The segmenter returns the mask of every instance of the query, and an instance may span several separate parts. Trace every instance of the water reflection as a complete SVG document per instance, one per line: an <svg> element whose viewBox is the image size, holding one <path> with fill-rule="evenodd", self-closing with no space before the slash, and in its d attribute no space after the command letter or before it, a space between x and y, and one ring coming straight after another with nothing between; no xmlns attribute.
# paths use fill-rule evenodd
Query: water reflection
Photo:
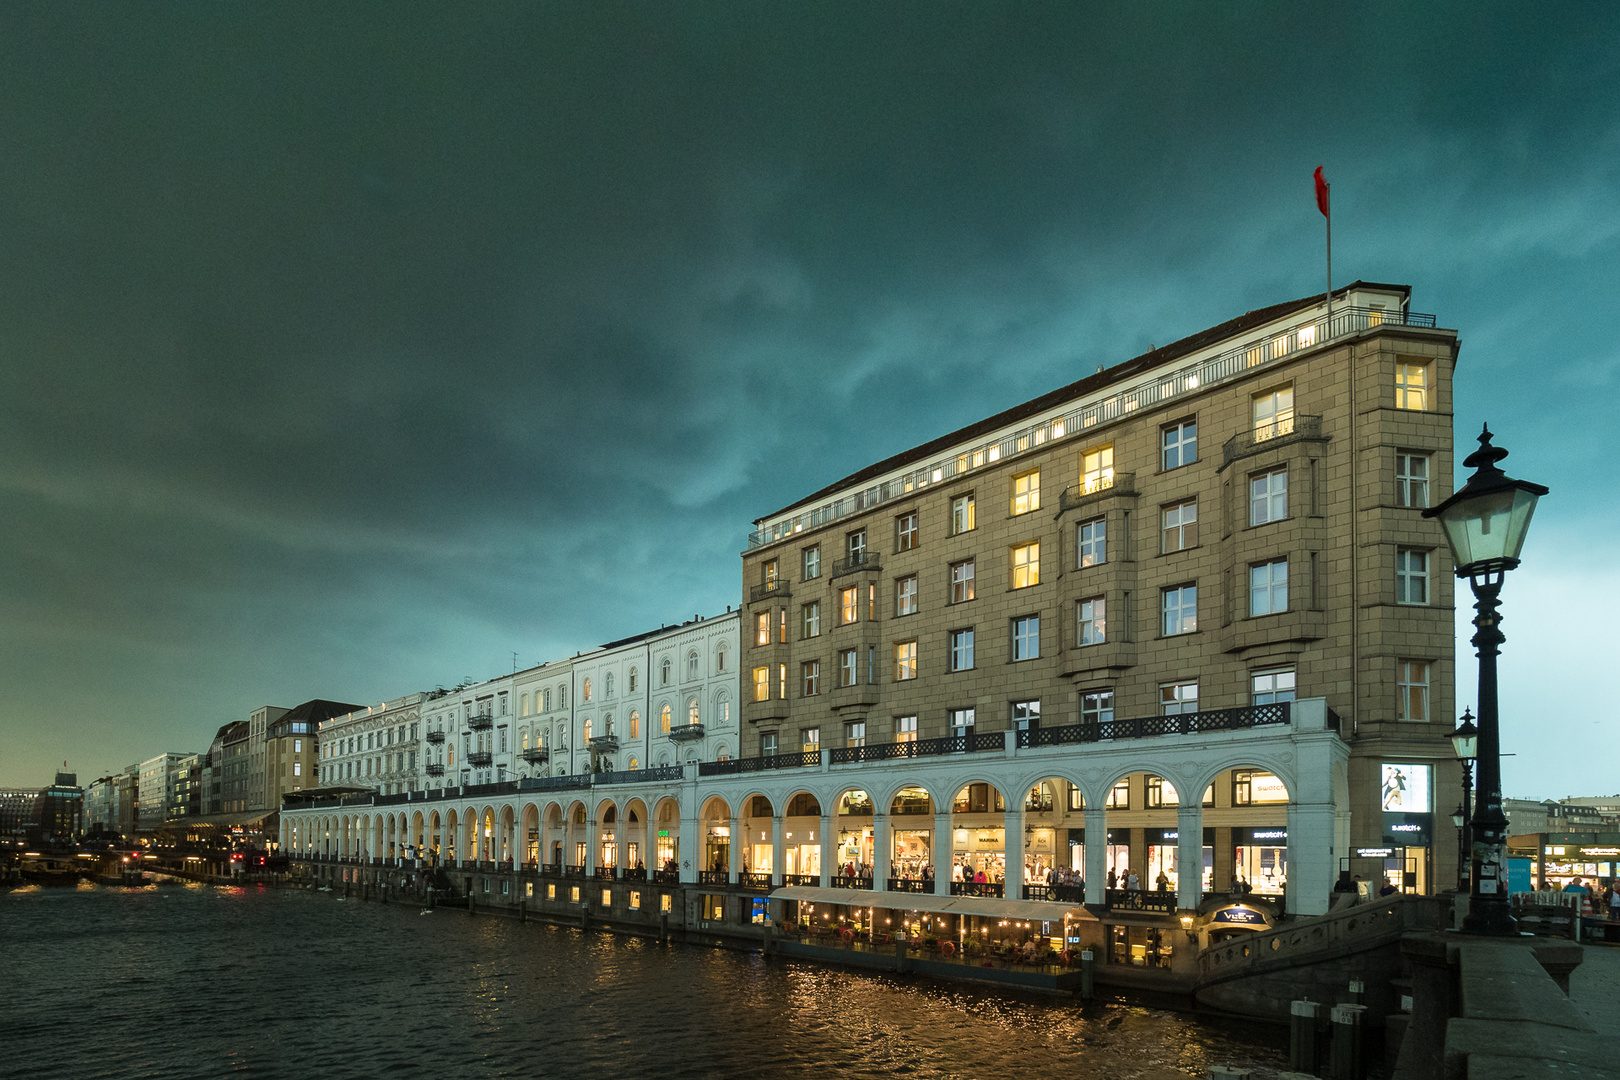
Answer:
<svg viewBox="0 0 1620 1080"><path fill-rule="evenodd" d="M1217 1021L1111 1000L1083 1008L1069 999L1002 996L960 987L828 969L720 950L674 946L442 909L424 917L413 907L335 901L319 894L193 887L122 890L19 890L0 898L8 977L18 1014L0 1076L199 1077L245 1071L257 1077L370 1077L385 1074L620 1078L717 1077L1074 1077L1200 1075L1212 1063L1281 1064L1279 1030Z"/></svg>

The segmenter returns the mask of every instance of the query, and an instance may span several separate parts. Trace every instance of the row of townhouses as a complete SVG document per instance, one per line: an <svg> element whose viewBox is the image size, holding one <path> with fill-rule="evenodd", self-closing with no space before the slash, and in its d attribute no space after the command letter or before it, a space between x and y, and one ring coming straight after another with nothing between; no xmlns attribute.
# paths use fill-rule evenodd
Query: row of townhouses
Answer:
<svg viewBox="0 0 1620 1080"><path fill-rule="evenodd" d="M813 905L972 895L999 902L1123 902L1167 912L1196 910L1210 892L1268 894L1294 912L1324 911L1340 871L1408 892L1436 892L1457 882L1457 846L1435 824L1461 790L1449 739L1455 713L1453 566L1436 525L1420 516L1453 488L1452 389L1458 335L1410 309L1408 287L1359 282L1336 292L1250 312L865 467L754 521L741 554L737 608L482 682L332 714L315 732L319 784L286 802L277 827L283 851L314 863L528 870L662 883Z"/></svg>

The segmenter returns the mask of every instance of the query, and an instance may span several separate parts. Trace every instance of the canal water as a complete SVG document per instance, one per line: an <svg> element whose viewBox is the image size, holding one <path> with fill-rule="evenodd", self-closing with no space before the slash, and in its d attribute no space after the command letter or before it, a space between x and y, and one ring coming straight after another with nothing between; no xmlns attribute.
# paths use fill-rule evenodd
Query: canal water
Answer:
<svg viewBox="0 0 1620 1080"><path fill-rule="evenodd" d="M345 901L313 892L221 888L191 884L134 890L28 888L0 895L0 981L8 999L0 1029L0 1078L279 1077L321 1080L385 1077L527 1077L644 1080L739 1077L1065 1078L1069 1080L1203 1076L1208 1064L1282 1065L1286 1055L1285 1030L1101 998L1095 1003L1000 994L940 983L852 972L710 948L672 945L456 911Z"/></svg>

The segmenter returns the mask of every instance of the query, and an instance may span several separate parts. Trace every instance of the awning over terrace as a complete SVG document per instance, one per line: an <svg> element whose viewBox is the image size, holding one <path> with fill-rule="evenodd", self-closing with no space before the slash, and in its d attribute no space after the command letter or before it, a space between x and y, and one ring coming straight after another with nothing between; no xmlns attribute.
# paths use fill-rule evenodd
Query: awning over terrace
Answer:
<svg viewBox="0 0 1620 1080"><path fill-rule="evenodd" d="M1019 920L1059 922L1066 918L1083 919L1095 918L1082 907L1059 902L1031 900L1006 900L986 897L944 896L925 893L882 892L802 886L785 886L770 893L772 899L789 900L903 911L915 911Z"/></svg>

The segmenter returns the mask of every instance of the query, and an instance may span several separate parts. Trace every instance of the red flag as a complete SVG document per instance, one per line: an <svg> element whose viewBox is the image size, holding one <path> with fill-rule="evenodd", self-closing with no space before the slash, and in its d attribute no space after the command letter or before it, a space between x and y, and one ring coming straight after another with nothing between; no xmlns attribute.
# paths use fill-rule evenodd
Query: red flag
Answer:
<svg viewBox="0 0 1620 1080"><path fill-rule="evenodd" d="M1325 216L1329 216L1328 191L1328 184L1323 175L1323 166L1318 166L1314 172L1315 192L1316 202L1320 212Z"/></svg>

